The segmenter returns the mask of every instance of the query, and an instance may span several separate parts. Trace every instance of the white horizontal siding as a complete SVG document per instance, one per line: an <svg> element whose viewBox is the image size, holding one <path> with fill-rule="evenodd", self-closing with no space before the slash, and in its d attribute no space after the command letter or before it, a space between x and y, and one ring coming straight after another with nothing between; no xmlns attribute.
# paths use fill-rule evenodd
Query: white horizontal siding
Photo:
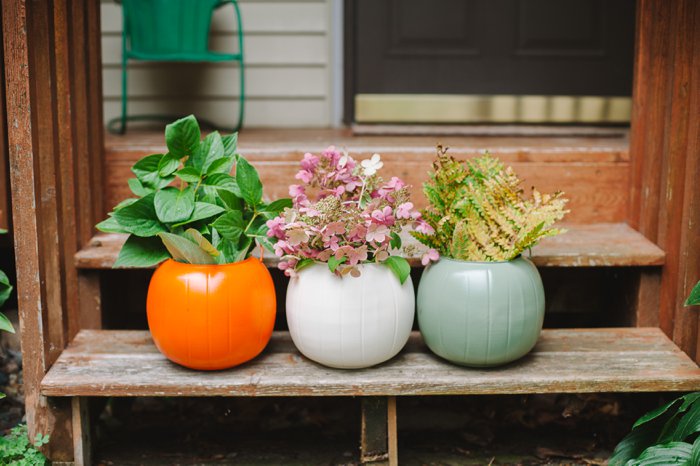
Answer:
<svg viewBox="0 0 700 466"><path fill-rule="evenodd" d="M326 37L322 35L264 35L260 36L244 36L244 48L246 65L254 66L261 65L276 65L283 66L306 65L317 65L326 66L328 62L328 46ZM102 36L103 65L121 65L121 36ZM211 38L210 50L221 52L237 52L238 48L235 35L218 35ZM161 64L152 64L156 66Z"/></svg>
<svg viewBox="0 0 700 466"><path fill-rule="evenodd" d="M329 12L331 0L246 0L240 0L245 37L244 48L246 64L246 126L303 126L320 127L329 126L331 119ZM129 114L176 114L195 113L222 125L232 125L237 115L239 87L238 69L234 63L166 63L131 61L129 65ZM121 6L110 0L102 0L102 36L104 111L106 121L118 116L121 91ZM210 49L229 53L237 50L233 8L228 6L218 10L214 15Z"/></svg>
<svg viewBox="0 0 700 466"><path fill-rule="evenodd" d="M236 98L239 94L239 71L237 66L210 66L203 70L190 64L164 63L157 68L151 67L134 67L129 72L128 93L131 98L158 97L205 97ZM248 67L245 72L246 96L253 98L308 98L325 99L328 93L328 82L325 67ZM103 70L104 97L117 98L121 96L121 68L108 67Z"/></svg>
<svg viewBox="0 0 700 466"><path fill-rule="evenodd" d="M246 121L249 126L262 127L319 127L326 126L329 119L329 109L326 101L319 99L291 99L250 99L246 101ZM151 98L145 99L137 98L129 100L129 113L134 114L162 114L183 115L191 113L220 125L230 127L235 124L238 114L238 102L233 99L219 99L199 98L194 100L190 99L157 99ZM106 98L104 102L105 115L119 116L120 99Z"/></svg>

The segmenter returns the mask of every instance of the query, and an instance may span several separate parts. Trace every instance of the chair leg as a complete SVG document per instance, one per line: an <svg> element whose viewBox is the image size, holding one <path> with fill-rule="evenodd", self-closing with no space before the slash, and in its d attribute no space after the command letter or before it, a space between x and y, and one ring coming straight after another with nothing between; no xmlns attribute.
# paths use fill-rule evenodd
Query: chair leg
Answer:
<svg viewBox="0 0 700 466"><path fill-rule="evenodd" d="M127 101L128 97L127 90L127 62L126 58L122 58L122 82L121 105L121 126L119 132L121 134L125 134L126 130L127 118ZM123 53L127 53L124 50Z"/></svg>
<svg viewBox="0 0 700 466"><path fill-rule="evenodd" d="M235 130L236 132L240 130L242 126L244 118L245 96L245 69L243 59L242 57L241 59L239 68L240 72L240 87L239 110L238 121Z"/></svg>
<svg viewBox="0 0 700 466"><path fill-rule="evenodd" d="M361 443L361 463L366 465L383 466L398 466L397 430L396 415L396 397L363 397L361 402L362 410Z"/></svg>

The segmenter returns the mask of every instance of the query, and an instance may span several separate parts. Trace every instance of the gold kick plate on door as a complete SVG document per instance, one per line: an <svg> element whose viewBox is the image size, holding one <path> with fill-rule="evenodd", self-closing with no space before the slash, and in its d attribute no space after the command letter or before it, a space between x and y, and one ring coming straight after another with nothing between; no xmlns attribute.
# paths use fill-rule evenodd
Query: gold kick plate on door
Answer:
<svg viewBox="0 0 700 466"><path fill-rule="evenodd" d="M355 121L359 123L563 123L584 123L589 124L612 123L628 123L630 119L631 105L631 97L581 96L505 95L460 95L426 94L357 94L355 98Z"/></svg>

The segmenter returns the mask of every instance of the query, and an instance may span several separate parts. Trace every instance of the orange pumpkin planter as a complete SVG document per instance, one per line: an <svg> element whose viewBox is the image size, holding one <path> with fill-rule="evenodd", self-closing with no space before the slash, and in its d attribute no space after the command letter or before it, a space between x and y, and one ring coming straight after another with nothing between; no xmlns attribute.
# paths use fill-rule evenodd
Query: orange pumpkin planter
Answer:
<svg viewBox="0 0 700 466"><path fill-rule="evenodd" d="M156 346L167 358L176 363L193 369L206 370L218 370L232 367L248 361L258 355L267 344L272 334L276 311L276 302L274 286L269 272L259 259L251 257L242 262L220 265L198 265L182 263L169 259L158 267L150 282L147 300L147 311L149 327Z"/></svg>

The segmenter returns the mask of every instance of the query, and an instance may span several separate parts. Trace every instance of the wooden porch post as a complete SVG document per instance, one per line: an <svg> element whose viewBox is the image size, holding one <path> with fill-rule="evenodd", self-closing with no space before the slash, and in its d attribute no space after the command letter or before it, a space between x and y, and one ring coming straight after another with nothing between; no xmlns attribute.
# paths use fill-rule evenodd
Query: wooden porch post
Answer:
<svg viewBox="0 0 700 466"><path fill-rule="evenodd" d="M634 79L632 126L630 147L632 164L630 223L666 251L666 261L660 277L647 277L640 290L638 322L657 323L684 351L697 360L700 356L698 348L698 309L686 308L683 303L693 285L700 277L700 146L700 4L694 0L638 0L636 57ZM659 303L649 303L649 296L654 296L653 288L659 291Z"/></svg>
<svg viewBox="0 0 700 466"><path fill-rule="evenodd" d="M51 436L46 454L55 462L73 461L72 421L73 411L69 399L48 399L40 395L39 385L46 372L72 338L90 317L81 316L81 298L95 301L93 297L79 295L78 275L74 265L74 254L88 238L101 212L102 148L101 87L99 75L90 74L93 61L100 59L99 38L99 4L91 0L58 0L48 1L8 0L2 2L2 25L5 65L6 104L15 251L17 267L17 286L22 346L27 419L31 437L39 432ZM81 126L80 120L89 122Z"/></svg>

